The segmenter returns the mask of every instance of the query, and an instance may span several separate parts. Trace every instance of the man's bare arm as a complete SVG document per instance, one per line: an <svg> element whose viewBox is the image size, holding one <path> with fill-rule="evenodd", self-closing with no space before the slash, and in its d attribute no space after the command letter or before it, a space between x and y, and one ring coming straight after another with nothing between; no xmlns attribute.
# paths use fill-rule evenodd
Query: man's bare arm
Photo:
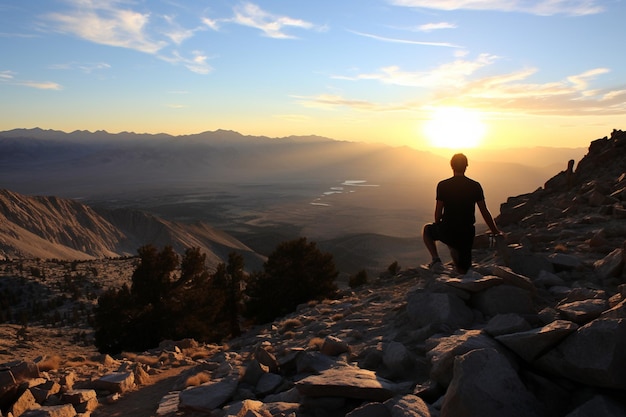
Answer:
<svg viewBox="0 0 626 417"><path fill-rule="evenodd" d="M485 222L490 229L493 234L498 235L503 234L498 228L487 206L486 207L485 199L477 202L479 208L482 216Z"/></svg>

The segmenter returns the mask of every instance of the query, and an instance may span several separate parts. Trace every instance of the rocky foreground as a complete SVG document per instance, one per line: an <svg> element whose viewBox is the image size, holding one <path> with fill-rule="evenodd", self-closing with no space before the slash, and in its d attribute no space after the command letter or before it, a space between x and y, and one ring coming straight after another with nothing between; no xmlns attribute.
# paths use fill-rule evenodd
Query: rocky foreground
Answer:
<svg viewBox="0 0 626 417"><path fill-rule="evenodd" d="M477 237L474 269L464 276L456 276L450 269L434 272L420 268L403 270L397 274L385 274L359 289L344 291L339 299L301 305L297 311L268 325L255 327L223 346L199 344L192 340L165 343L152 351L115 357L96 355L58 367L49 355L5 364L0 367L0 408L6 416L140 415L132 412L110 411L133 395L142 392L164 373L175 376L166 393L153 403L146 416L253 416L332 417L336 416L543 417L626 416L626 245L626 135L616 130L611 137L592 142L588 155L574 168L560 173L535 192L509 199L497 221L508 234L492 246L487 235Z"/></svg>

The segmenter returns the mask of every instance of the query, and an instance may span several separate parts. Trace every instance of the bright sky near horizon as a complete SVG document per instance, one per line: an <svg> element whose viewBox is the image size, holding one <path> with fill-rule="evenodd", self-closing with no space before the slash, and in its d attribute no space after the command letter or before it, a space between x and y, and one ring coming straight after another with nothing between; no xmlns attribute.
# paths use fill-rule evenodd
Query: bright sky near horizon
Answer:
<svg viewBox="0 0 626 417"><path fill-rule="evenodd" d="M587 147L590 141L626 125L626 56L624 52L626 0L247 0L0 0L0 130L40 127L45 129L184 134L221 129L274 137L315 134L341 140L376 142L426 149L434 146L455 148L530 146Z"/></svg>

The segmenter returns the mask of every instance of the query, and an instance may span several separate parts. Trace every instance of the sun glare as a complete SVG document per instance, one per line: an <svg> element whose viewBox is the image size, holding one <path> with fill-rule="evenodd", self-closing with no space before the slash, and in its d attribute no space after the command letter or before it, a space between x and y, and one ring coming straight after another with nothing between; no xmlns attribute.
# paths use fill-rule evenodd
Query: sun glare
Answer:
<svg viewBox="0 0 626 417"><path fill-rule="evenodd" d="M486 127L481 119L480 114L474 111L462 108L450 107L443 107L434 110L431 117L424 126L423 131L432 146L438 148L465 149L477 147L485 135Z"/></svg>

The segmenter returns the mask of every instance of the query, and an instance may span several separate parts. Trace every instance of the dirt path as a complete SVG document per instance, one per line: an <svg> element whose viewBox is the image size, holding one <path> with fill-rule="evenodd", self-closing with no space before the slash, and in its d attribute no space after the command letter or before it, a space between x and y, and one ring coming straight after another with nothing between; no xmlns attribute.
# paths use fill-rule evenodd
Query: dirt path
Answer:
<svg viewBox="0 0 626 417"><path fill-rule="evenodd" d="M191 366L186 367L172 368L152 376L150 385L140 386L137 390L124 394L117 402L110 404L101 404L96 410L91 413L92 417L154 417L160 401L165 395L171 391L174 384L182 372L190 368Z"/></svg>

